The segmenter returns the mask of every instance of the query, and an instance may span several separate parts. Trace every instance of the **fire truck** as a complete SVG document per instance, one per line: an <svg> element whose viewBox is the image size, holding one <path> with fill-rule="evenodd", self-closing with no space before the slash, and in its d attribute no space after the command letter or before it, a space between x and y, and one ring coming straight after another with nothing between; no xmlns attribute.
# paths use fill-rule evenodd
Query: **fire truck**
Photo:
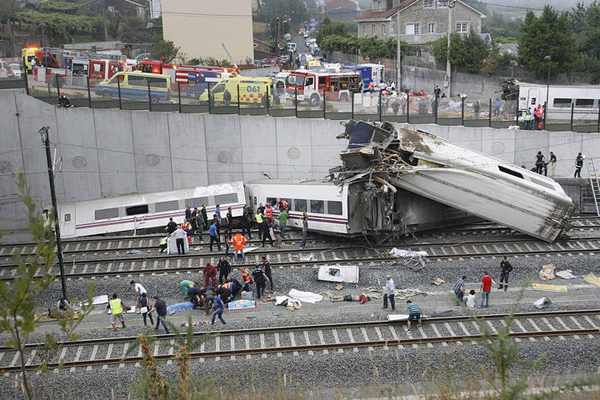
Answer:
<svg viewBox="0 0 600 400"><path fill-rule="evenodd" d="M214 66L180 65L165 64L161 61L155 60L144 60L137 64L137 69L143 72L167 75L171 77L172 91L179 91L189 97L199 98L205 90L207 82L214 83L219 83L221 79L238 76L239 72L238 68L230 68Z"/></svg>
<svg viewBox="0 0 600 400"><path fill-rule="evenodd" d="M286 80L287 97L299 101L297 102L306 101L313 107L318 107L323 100L323 94L327 100L333 100L348 101L351 97L351 92L356 92L359 90L360 74L356 72L343 72L337 73L321 72L297 70L289 74Z"/></svg>
<svg viewBox="0 0 600 400"><path fill-rule="evenodd" d="M62 87L64 84L71 85L86 86L88 76L90 81L90 85L94 85L98 82L111 78L116 73L120 71L133 69L131 64L126 62L122 57L111 55L74 52L67 50L52 48L43 48L36 51L36 56L40 64L33 69L33 79L40 82L49 83L54 86Z"/></svg>

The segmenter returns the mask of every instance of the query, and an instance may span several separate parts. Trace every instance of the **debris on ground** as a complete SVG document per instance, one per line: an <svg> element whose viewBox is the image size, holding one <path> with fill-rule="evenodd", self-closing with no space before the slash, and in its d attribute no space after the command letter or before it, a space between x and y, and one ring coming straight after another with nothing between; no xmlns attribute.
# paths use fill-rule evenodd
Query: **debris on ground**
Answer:
<svg viewBox="0 0 600 400"><path fill-rule="evenodd" d="M257 308L257 304L255 300L247 300L241 299L243 300L238 300L229 302L228 305L228 310L240 310L253 309Z"/></svg>
<svg viewBox="0 0 600 400"><path fill-rule="evenodd" d="M536 308L541 309L545 309L549 307L552 303L549 297L544 297L535 301L533 304Z"/></svg>
<svg viewBox="0 0 600 400"><path fill-rule="evenodd" d="M128 250L127 254L143 254L143 252L139 250L135 249L133 249L129 251Z"/></svg>
<svg viewBox="0 0 600 400"><path fill-rule="evenodd" d="M449 308L437 308L439 309L434 309L431 313L431 317L448 317L452 315L453 314L453 310Z"/></svg>
<svg viewBox="0 0 600 400"><path fill-rule="evenodd" d="M244 300L253 300L253 292L242 292L241 295L241 299Z"/></svg>
<svg viewBox="0 0 600 400"><path fill-rule="evenodd" d="M556 285L548 284L532 284L533 290L540 291L545 291L564 292L568 292L568 290L567 286Z"/></svg>
<svg viewBox="0 0 600 400"><path fill-rule="evenodd" d="M320 266L318 273L318 280L324 281L335 282L358 283L359 279L359 266Z"/></svg>
<svg viewBox="0 0 600 400"><path fill-rule="evenodd" d="M362 304L366 303L366 302L371 300L371 297L366 295L363 293L359 295L355 295L335 296L331 297L331 301L333 302L350 301L356 301L361 303Z"/></svg>
<svg viewBox="0 0 600 400"><path fill-rule="evenodd" d="M438 286L445 283L445 281L439 277L437 277L431 281L431 283L437 286Z"/></svg>
<svg viewBox="0 0 600 400"><path fill-rule="evenodd" d="M193 309L193 303L191 302L185 302L181 303L177 303L167 307L167 313L172 314L177 312L189 310Z"/></svg>
<svg viewBox="0 0 600 400"><path fill-rule="evenodd" d="M557 267L553 264L543 265L539 275L540 279L545 280L551 280L555 279L555 271Z"/></svg>
<svg viewBox="0 0 600 400"><path fill-rule="evenodd" d="M593 284L599 287L600 287L600 277L596 276L594 273L590 273L588 274L583 276L583 279L589 283Z"/></svg>
<svg viewBox="0 0 600 400"><path fill-rule="evenodd" d="M287 296L277 296L276 299L276 305L280 305L291 311L294 311L299 309L302 307L302 303L298 300L297 299L293 299Z"/></svg>
<svg viewBox="0 0 600 400"><path fill-rule="evenodd" d="M291 289L288 295L290 298L299 300L300 301L313 304L318 302L322 300L323 296L320 295L315 293L309 292L305 292L294 289Z"/></svg>
<svg viewBox="0 0 600 400"><path fill-rule="evenodd" d="M422 291L418 289L396 289L395 294L395 296L396 300L401 299L408 299L415 296L420 295L427 296L427 293Z"/></svg>
<svg viewBox="0 0 600 400"><path fill-rule="evenodd" d="M557 276L564 279L575 279L578 277L574 275L573 276L572 270L569 269L569 270L560 271L556 272L556 276Z"/></svg>
<svg viewBox="0 0 600 400"><path fill-rule="evenodd" d="M334 287L334 288L339 291L343 289L344 287L344 285L340 284L339 284Z"/></svg>
<svg viewBox="0 0 600 400"><path fill-rule="evenodd" d="M327 291L319 293L320 295L325 296L330 298L334 297L334 294L330 291Z"/></svg>
<svg viewBox="0 0 600 400"><path fill-rule="evenodd" d="M411 251L394 248L388 253L395 256L397 260L397 263L401 264L404 266L411 268L412 271L417 272L423 270L425 267L425 259L428 255L427 251Z"/></svg>
<svg viewBox="0 0 600 400"><path fill-rule="evenodd" d="M194 321L192 324L193 327L203 326L208 324L208 322L206 321ZM189 325L189 323L188 322L184 322L179 326L184 327L188 327Z"/></svg>

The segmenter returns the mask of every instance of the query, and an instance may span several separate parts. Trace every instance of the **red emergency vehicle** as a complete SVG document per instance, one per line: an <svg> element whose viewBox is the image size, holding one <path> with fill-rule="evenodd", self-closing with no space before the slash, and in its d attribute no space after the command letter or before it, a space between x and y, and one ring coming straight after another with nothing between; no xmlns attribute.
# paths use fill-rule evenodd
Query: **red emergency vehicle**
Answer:
<svg viewBox="0 0 600 400"><path fill-rule="evenodd" d="M347 72L335 73L298 70L289 74L286 79L287 97L295 100L297 91L297 101L308 101L312 107L318 107L323 99L324 94L327 100L333 100L348 101L351 97L351 92L355 92L359 90L360 75L356 72Z"/></svg>

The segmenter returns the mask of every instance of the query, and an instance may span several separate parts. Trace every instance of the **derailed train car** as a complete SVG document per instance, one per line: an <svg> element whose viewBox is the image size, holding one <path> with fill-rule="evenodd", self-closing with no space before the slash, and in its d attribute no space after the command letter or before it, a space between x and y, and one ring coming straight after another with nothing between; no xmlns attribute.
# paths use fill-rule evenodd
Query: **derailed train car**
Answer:
<svg viewBox="0 0 600 400"><path fill-rule="evenodd" d="M288 201L290 224L301 226L300 222L303 212L307 212L310 231L347 236L359 236L363 234L382 233L395 233L400 234L420 231L449 226L468 221L468 214L402 189L392 188L360 178L349 180L340 184L331 180L315 179L270 179L253 181L246 183L246 191L249 197L249 202L255 210L260 204L275 204L283 199Z"/></svg>
<svg viewBox="0 0 600 400"><path fill-rule="evenodd" d="M546 241L553 241L565 227L574 210L573 204L560 185L553 180L490 156L449 143L443 139L425 132L402 129L398 131L389 123L370 123L350 120L344 133L337 137L349 139L349 147L340 154L344 165L330 171L339 185L359 179L392 189L402 189L469 214L506 225L524 233ZM393 213L388 212L387 219L393 219Z"/></svg>

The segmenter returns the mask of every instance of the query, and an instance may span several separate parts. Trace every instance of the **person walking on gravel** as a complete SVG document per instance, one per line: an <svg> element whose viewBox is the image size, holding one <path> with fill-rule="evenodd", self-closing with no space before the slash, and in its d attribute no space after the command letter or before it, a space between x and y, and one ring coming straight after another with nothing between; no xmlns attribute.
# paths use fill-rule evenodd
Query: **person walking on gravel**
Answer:
<svg viewBox="0 0 600 400"><path fill-rule="evenodd" d="M463 299L464 295L466 292L465 286L466 276L462 276L462 278L458 279L453 288L453 290L456 296L457 301L457 305L461 306Z"/></svg>
<svg viewBox="0 0 600 400"><path fill-rule="evenodd" d="M209 245L211 253L213 250L213 243L217 243L218 251L221 251L220 244L219 234L218 232L217 221L213 221L209 229L210 244Z"/></svg>
<svg viewBox="0 0 600 400"><path fill-rule="evenodd" d="M117 295L118 294L114 293L106 308L111 311L110 322L113 330L116 331L116 320L118 319L121 323L123 328L126 327L123 314L126 307L127 307Z"/></svg>
<svg viewBox="0 0 600 400"><path fill-rule="evenodd" d="M167 325L165 321L167 316L167 305L165 301L161 299L157 296L154 296L155 302L151 312L157 311L157 321L156 325L154 329L158 330L161 323L167 335L170 333Z"/></svg>
<svg viewBox="0 0 600 400"><path fill-rule="evenodd" d="M131 283L130 284L134 290L135 294L135 300L137 303L142 295L147 293L146 289L138 282L136 282L133 280L129 282Z"/></svg>
<svg viewBox="0 0 600 400"><path fill-rule="evenodd" d="M500 283L498 289L500 290L504 288L504 291L507 291L508 287L509 274L513 269L512 265L507 261L507 257L505 256L504 255L500 264L501 270Z"/></svg>
<svg viewBox="0 0 600 400"><path fill-rule="evenodd" d="M231 266L228 260L226 260L224 256L221 256L217 265L217 268L219 272L219 283L221 286L224 282L226 283L229 275L231 271Z"/></svg>
<svg viewBox="0 0 600 400"><path fill-rule="evenodd" d="M222 324L226 324L222 316L224 309L224 305L220 294L219 294L215 297L214 302L214 307L215 311L212 313L211 324L212 325L214 325L217 315Z"/></svg>
<svg viewBox="0 0 600 400"><path fill-rule="evenodd" d="M216 267L209 262L203 267L204 285L206 287L216 287L216 277L217 271Z"/></svg>
<svg viewBox="0 0 600 400"><path fill-rule="evenodd" d="M270 262L268 262L266 256L262 256L262 268L264 273L269 281L270 285L270 290L273 290L273 284L272 271Z"/></svg>
<svg viewBox="0 0 600 400"><path fill-rule="evenodd" d="M384 290L383 303L383 309L387 309L388 307L388 298L390 303L392 312L393 311L395 311L395 284L391 276L392 275L387 275L386 278L387 282Z"/></svg>
<svg viewBox="0 0 600 400"><path fill-rule="evenodd" d="M417 303L413 303L410 299L407 302L407 308L409 312L409 315L407 323L407 331L410 331L411 327L411 322L415 320L417 320L419 328L420 327L422 326L421 319L422 310L421 309Z"/></svg>
<svg viewBox="0 0 600 400"><path fill-rule="evenodd" d="M151 326L154 325L153 317L151 313L150 314L151 307L148 300L146 291L140 297L138 301L138 304L140 308L140 314L141 312L143 318L144 326L147 326L147 317L149 318Z"/></svg>
<svg viewBox="0 0 600 400"><path fill-rule="evenodd" d="M480 291L481 291L481 304L480 308L487 308L489 305L489 298L492 287L492 280L488 273L484 271L484 276L482 279Z"/></svg>

